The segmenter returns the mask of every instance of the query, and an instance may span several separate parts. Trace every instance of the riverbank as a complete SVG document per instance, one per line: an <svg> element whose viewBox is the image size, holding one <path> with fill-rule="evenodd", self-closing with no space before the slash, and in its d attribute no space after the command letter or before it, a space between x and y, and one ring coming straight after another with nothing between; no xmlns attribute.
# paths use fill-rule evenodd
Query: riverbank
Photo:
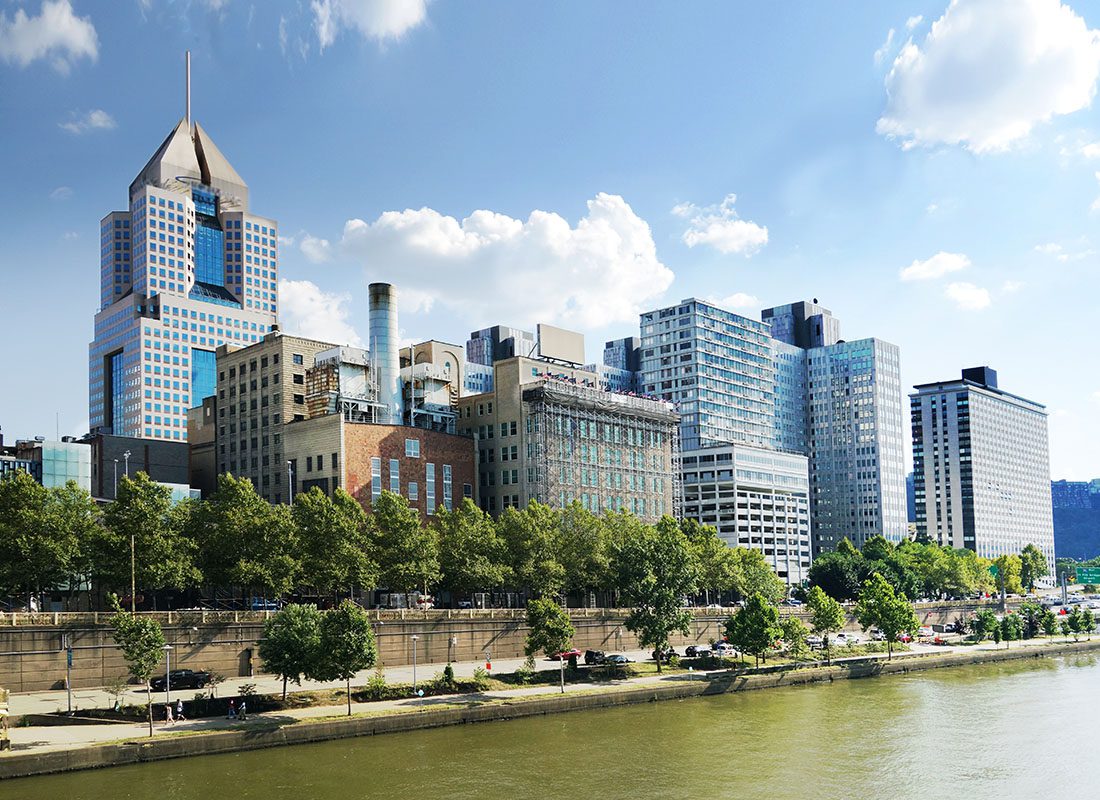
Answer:
<svg viewBox="0 0 1100 800"><path fill-rule="evenodd" d="M548 694L545 686L468 695L405 700L390 703L356 704L353 717L337 717L338 708L312 709L310 715L279 714L253 716L246 724L207 719L166 733L163 729L152 739L114 735L114 741L51 751L15 753L0 757L0 778L27 776L347 738L642 703L859 678L1020 659L1050 657L1100 649L1099 639L1093 641L1024 643L1005 649L968 649L941 653L899 655L892 660L869 658L843 662L830 666L774 667L642 678L594 688L590 684L570 686L565 694ZM37 737L47 736L47 729L17 729L13 734L34 730Z"/></svg>

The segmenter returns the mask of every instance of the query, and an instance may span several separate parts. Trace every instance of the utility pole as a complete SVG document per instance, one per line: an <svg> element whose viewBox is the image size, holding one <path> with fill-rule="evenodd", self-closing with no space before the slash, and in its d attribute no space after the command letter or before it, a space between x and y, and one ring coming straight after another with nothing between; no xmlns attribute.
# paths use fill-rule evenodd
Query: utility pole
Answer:
<svg viewBox="0 0 1100 800"><path fill-rule="evenodd" d="M135 556L136 548L135 535L131 532L131 613L136 613L136 560ZM127 450L123 452L124 464L124 473L126 478L128 478L128 463L131 451ZM117 498L117 485L116 487L116 500ZM117 459L116 461L116 471L117 469Z"/></svg>
<svg viewBox="0 0 1100 800"><path fill-rule="evenodd" d="M117 499L117 474L118 458L113 459L114 466L113 481L113 488L112 499Z"/></svg>
<svg viewBox="0 0 1100 800"><path fill-rule="evenodd" d="M289 499L289 504L293 505L294 484L293 461L289 460L286 462L287 466Z"/></svg>
<svg viewBox="0 0 1100 800"><path fill-rule="evenodd" d="M63 646L66 653L66 680L67 702L68 714L72 716L72 699L71 672L73 657L73 651L70 634L63 634Z"/></svg>

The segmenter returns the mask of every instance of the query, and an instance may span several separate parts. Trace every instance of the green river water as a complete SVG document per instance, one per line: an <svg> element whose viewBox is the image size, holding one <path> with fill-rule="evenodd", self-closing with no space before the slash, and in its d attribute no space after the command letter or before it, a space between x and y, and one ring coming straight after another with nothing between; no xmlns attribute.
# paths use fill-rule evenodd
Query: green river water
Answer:
<svg viewBox="0 0 1100 800"><path fill-rule="evenodd" d="M505 798L721 798L789 800L845 798L1051 800L1100 797L1100 738L1100 661L1084 656L940 670L916 674L652 704L164 762L0 783L1 800L244 800L362 800L380 798L470 800Z"/></svg>

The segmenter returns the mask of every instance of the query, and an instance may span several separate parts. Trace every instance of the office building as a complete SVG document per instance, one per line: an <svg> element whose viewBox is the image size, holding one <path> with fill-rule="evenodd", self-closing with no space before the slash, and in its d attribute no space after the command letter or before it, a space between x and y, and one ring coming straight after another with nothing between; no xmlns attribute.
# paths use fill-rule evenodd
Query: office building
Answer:
<svg viewBox="0 0 1100 800"><path fill-rule="evenodd" d="M1042 405L999 389L996 372L988 367L964 369L960 379L917 385L910 399L913 438L916 521L919 536L955 548L967 547L986 559L1019 552L1028 544L1035 544L1047 558L1052 575L1054 570L1054 543L1046 411Z"/></svg>
<svg viewBox="0 0 1100 800"><path fill-rule="evenodd" d="M1091 483L1087 481L1077 481L1060 480L1051 482L1052 506L1053 510L1074 509L1089 509L1093 507L1092 502Z"/></svg>
<svg viewBox="0 0 1100 800"><path fill-rule="evenodd" d="M37 482L47 488L57 488L65 486L69 481L74 481L78 487L90 492L92 488L91 475L92 469L90 449L86 445L78 443L73 437L62 437L62 441L50 441L41 436L34 439L16 440L14 446L0 446L0 478L18 471L25 471Z"/></svg>
<svg viewBox="0 0 1100 800"><path fill-rule="evenodd" d="M132 475L143 471L151 480L171 487L175 499L190 496L190 452L188 443L127 437L121 437L101 433L88 435L76 441L90 449L90 491L96 499L112 500L116 498L117 483L127 472Z"/></svg>
<svg viewBox="0 0 1100 800"><path fill-rule="evenodd" d="M499 325L472 332L466 344L466 359L473 363L491 367L495 362L519 356L530 357L537 355L537 339L534 333L506 326Z"/></svg>
<svg viewBox="0 0 1100 800"><path fill-rule="evenodd" d="M679 493L678 416L668 402L602 390L595 373L543 360L517 357L495 363L493 392L460 398L458 430L477 438L478 493L482 508L495 516L508 507L524 507L532 499L560 509L576 501L592 513L626 510L649 522L676 511Z"/></svg>
<svg viewBox="0 0 1100 800"><path fill-rule="evenodd" d="M713 527L726 544L760 550L779 577L792 586L807 580L812 558L807 457L802 455L740 445L724 445L687 452L682 455L683 495L683 516Z"/></svg>
<svg viewBox="0 0 1100 800"><path fill-rule="evenodd" d="M215 351L222 345L245 346L259 341L277 322L278 247L276 222L250 212L248 187L200 124L187 116L180 120L130 185L127 210L108 213L100 223L100 300L89 355L89 416L92 433L186 442L188 410L215 392Z"/></svg>

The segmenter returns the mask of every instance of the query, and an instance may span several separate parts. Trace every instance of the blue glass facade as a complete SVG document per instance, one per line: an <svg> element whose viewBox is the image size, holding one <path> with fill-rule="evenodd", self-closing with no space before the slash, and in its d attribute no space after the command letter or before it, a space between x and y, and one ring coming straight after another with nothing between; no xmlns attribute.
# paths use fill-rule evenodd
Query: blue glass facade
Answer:
<svg viewBox="0 0 1100 800"><path fill-rule="evenodd" d="M125 399L124 384L124 375L123 350L107 357L107 373L109 377L110 384L109 388L110 408L106 416L110 423L111 431L117 435L121 435L124 427L124 403Z"/></svg>
<svg viewBox="0 0 1100 800"><path fill-rule="evenodd" d="M191 349L191 406L199 405L205 397L213 396L216 392L216 359L214 351Z"/></svg>
<svg viewBox="0 0 1100 800"><path fill-rule="evenodd" d="M195 204L196 224L194 244L195 248L194 270L196 282L221 287L225 287L225 235L216 217L216 198L212 193L197 187L192 190L192 198Z"/></svg>

